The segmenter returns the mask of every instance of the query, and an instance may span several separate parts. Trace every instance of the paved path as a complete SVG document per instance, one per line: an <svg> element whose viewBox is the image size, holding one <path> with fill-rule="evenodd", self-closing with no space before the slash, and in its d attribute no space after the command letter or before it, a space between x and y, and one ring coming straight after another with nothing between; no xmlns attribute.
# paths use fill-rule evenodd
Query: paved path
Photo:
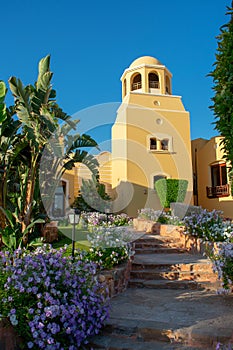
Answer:
<svg viewBox="0 0 233 350"><path fill-rule="evenodd" d="M203 279L210 267L208 261L201 256L178 252L174 248L174 253L154 253L142 254L142 251L135 256L133 269L139 270L139 278L150 279L145 281L141 288L137 288L134 280L131 286L136 286L136 288L129 288L124 292L111 300L111 308L110 317L101 335L93 338L92 349L111 350L194 350L202 349L207 350L216 349L216 345L219 341L225 344L231 343L233 349L233 294L225 296L216 294L215 288L204 289L198 281ZM164 264L173 268L178 266L187 270L190 278L198 279L191 282L197 283L195 289L188 284L183 285L179 282L190 282L186 275L181 273L176 279L174 289L162 282L170 281L168 276L158 278L156 269ZM154 235L154 241L147 236L147 241L141 237L138 242L138 250L142 249L142 245L148 251L158 249L158 237ZM164 242L161 242L161 251L164 251ZM147 247L147 242L151 241L152 246ZM161 282L161 289L156 289Z"/></svg>

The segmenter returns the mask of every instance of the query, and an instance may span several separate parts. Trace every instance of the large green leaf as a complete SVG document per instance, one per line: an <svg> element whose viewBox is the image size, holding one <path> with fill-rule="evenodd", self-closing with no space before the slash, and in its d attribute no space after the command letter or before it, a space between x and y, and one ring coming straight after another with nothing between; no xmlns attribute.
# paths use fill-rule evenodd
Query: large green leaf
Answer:
<svg viewBox="0 0 233 350"><path fill-rule="evenodd" d="M0 103L2 103L4 101L7 89L6 90L6 86L4 82L5 81L0 80Z"/></svg>
<svg viewBox="0 0 233 350"><path fill-rule="evenodd" d="M30 229L36 225L36 224L41 223L45 223L45 220L43 219L37 219L35 220L29 224L23 233L23 236L27 235Z"/></svg>
<svg viewBox="0 0 233 350"><path fill-rule="evenodd" d="M5 209L2 207L0 207L1 212L2 211L6 218L8 222L12 229L13 228L14 228L15 223L15 219L13 215L10 210Z"/></svg>
<svg viewBox="0 0 233 350"><path fill-rule="evenodd" d="M76 135L74 136L74 140L72 145L70 149L71 151L76 149L79 148L94 147L98 149L99 149L98 146L97 142L90 136L85 134L81 134L83 135Z"/></svg>
<svg viewBox="0 0 233 350"><path fill-rule="evenodd" d="M50 72L50 55L47 55L47 56L41 59L39 63L38 70L39 68L38 80L37 78L36 86L37 90L41 90L45 92L50 90L51 85L51 81L53 74L54 73ZM49 91L49 95L50 95L50 91Z"/></svg>

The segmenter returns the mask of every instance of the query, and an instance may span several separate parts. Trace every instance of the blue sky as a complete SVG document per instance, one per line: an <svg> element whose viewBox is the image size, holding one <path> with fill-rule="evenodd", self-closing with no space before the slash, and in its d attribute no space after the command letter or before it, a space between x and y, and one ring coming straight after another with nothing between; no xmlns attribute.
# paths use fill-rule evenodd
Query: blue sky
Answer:
<svg viewBox="0 0 233 350"><path fill-rule="evenodd" d="M2 30L1 41L0 79L6 81L13 75L20 78L26 84L36 81L38 60L47 54L51 54L51 68L54 73L53 85L57 92L57 100L61 107L71 115L79 111L97 105L121 102L121 85L120 78L124 70L138 57L146 55L157 57L173 74L173 94L181 95L185 107L190 113L192 139L199 137L209 138L217 134L212 125L214 118L210 110L212 91L212 79L206 75L212 70L217 46L216 36L220 33L219 27L230 20L226 15L226 6L230 6L231 0L198 0L194 1L180 0L150 0L140 1L136 0L100 1L57 0L25 1L14 0L1 3L1 26ZM109 128L106 127L93 134L99 142L104 133L109 134ZM106 118L109 123L114 122L114 114L108 112ZM8 104L12 100L8 97Z"/></svg>

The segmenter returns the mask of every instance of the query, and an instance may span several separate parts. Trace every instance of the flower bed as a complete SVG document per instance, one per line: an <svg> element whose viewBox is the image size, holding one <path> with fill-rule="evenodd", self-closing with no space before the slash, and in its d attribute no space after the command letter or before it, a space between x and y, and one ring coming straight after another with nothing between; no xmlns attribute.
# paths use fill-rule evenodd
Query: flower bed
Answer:
<svg viewBox="0 0 233 350"><path fill-rule="evenodd" d="M185 229L185 233L198 239L206 245L205 254L212 260L213 266L213 270L218 273L218 277L222 282L223 288L219 290L219 293L229 293L233 291L233 223L230 219L223 219L222 212L214 210L211 213L206 210L202 210L198 215L196 214L191 215L184 218Z"/></svg>
<svg viewBox="0 0 233 350"><path fill-rule="evenodd" d="M25 340L25 348L34 349L66 349L73 350L87 342L88 337L98 333L108 315L109 306L106 299L106 286L96 280L96 264L87 261L81 254L74 259L64 256L64 249L57 251L45 246L29 254L21 250L12 255L1 252L0 259L1 276L0 281L0 313L3 317L7 317L17 332Z"/></svg>
<svg viewBox="0 0 233 350"><path fill-rule="evenodd" d="M86 236L91 244L90 250L87 254L90 260L96 263L100 269L110 269L117 265L130 260L135 251L132 250L131 239L131 233L128 229L128 227L120 226L122 227L102 227L93 227L92 231Z"/></svg>
<svg viewBox="0 0 233 350"><path fill-rule="evenodd" d="M107 227L117 227L122 226L131 225L132 221L130 217L123 213L118 215L101 213L97 212L82 212L80 218L81 222L85 225L85 224L90 227L102 226Z"/></svg>

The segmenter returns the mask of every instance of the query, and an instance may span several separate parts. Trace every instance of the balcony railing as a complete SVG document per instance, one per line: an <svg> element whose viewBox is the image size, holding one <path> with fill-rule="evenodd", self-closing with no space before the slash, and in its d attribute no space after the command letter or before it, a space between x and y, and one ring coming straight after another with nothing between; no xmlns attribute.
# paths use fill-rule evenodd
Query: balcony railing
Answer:
<svg viewBox="0 0 233 350"><path fill-rule="evenodd" d="M133 83L132 86L132 90L136 90L141 89L142 85L141 82L135 82L137 83Z"/></svg>
<svg viewBox="0 0 233 350"><path fill-rule="evenodd" d="M206 187L207 193L207 197L209 198L213 198L226 197L230 195L229 190L229 185L227 184L225 185L210 187Z"/></svg>
<svg viewBox="0 0 233 350"><path fill-rule="evenodd" d="M159 82L157 81L149 81L149 88L159 88Z"/></svg>

